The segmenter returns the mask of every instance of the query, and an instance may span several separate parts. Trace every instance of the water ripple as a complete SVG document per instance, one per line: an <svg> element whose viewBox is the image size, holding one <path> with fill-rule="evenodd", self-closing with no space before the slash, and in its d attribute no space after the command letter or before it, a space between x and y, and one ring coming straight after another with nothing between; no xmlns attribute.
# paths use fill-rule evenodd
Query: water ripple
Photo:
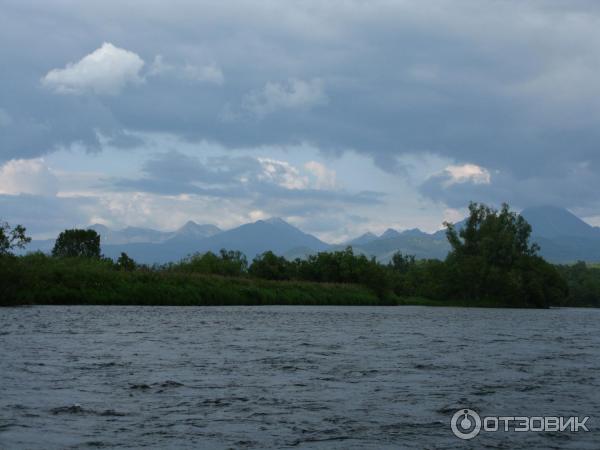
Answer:
<svg viewBox="0 0 600 450"><path fill-rule="evenodd" d="M592 433L488 433L477 437L471 448L597 448L598 436L593 426L600 416L600 339L598 310L557 309L549 311L400 307L212 307L206 308L65 306L0 309L0 448L20 449L107 448L158 448L259 449L292 448L327 449L464 448L464 443L450 433L449 422L456 409L469 407L487 415L591 415Z"/></svg>

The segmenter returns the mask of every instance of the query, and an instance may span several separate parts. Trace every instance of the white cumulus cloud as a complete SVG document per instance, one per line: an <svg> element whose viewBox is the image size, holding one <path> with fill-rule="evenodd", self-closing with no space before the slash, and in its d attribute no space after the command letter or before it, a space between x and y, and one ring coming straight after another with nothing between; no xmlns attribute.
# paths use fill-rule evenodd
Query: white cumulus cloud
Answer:
<svg viewBox="0 0 600 450"><path fill-rule="evenodd" d="M56 195L58 188L58 180L54 173L48 168L43 159L39 158L37 159L20 159L10 160L0 167L0 194L16 195L21 194L28 194L50 196Z"/></svg>
<svg viewBox="0 0 600 450"><path fill-rule="evenodd" d="M67 64L64 68L50 70L42 79L42 84L58 93L65 94L80 94L89 92L97 94L103 94L114 95L119 93L127 83L138 83L142 81L139 73L144 65L142 58L134 52L117 47L110 43L104 43L103 45L77 62Z"/></svg>
<svg viewBox="0 0 600 450"><path fill-rule="evenodd" d="M484 168L474 164L466 164L462 165L450 165L446 167L444 171L447 178L445 182L445 186L450 186L454 184L470 182L474 184L490 184L491 180L490 172Z"/></svg>
<svg viewBox="0 0 600 450"><path fill-rule="evenodd" d="M268 158L257 158L263 170L258 176L258 180L270 182L289 189L305 189L308 185L308 181L307 177L302 175L296 167L287 162Z"/></svg>

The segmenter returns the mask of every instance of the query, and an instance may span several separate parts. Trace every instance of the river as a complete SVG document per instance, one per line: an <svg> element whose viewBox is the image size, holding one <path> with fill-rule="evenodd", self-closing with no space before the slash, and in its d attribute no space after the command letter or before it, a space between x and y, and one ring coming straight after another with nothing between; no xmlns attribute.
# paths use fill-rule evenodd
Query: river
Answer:
<svg viewBox="0 0 600 450"><path fill-rule="evenodd" d="M600 310L586 309L525 310L464 308L284 306L242 307L38 306L0 309L0 449L137 448L275 449L280 448L336 449L458 448L597 449L600 445ZM482 416L589 416L586 432L482 432L469 442L456 438L450 428L450 419L459 408L471 408Z"/></svg>

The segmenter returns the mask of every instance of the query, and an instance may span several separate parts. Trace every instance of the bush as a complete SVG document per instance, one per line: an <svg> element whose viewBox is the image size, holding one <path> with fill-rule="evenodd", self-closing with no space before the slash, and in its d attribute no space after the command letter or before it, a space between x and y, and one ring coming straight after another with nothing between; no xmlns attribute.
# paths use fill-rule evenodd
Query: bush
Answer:
<svg viewBox="0 0 600 450"><path fill-rule="evenodd" d="M227 276L243 276L247 273L248 267L245 255L238 251L229 251L222 249L219 255L209 252L203 254L197 253L189 256L178 263L168 267L171 271L204 274L213 274Z"/></svg>

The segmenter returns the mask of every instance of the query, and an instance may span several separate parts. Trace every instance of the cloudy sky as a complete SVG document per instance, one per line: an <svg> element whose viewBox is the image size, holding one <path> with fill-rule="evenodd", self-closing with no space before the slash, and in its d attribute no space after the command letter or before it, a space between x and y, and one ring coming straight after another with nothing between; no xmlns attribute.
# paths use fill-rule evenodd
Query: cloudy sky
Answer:
<svg viewBox="0 0 600 450"><path fill-rule="evenodd" d="M379 232L388 227L437 230L444 219L460 219L470 199L497 205L505 200L517 209L544 203L566 207L595 224L600 224L600 6L596 0L467 0L227 1L157 1L0 0L0 219L24 224L35 237L51 237L64 228L101 223L117 228L131 225L173 230L188 220L228 227L275 215L332 242L369 230Z"/></svg>

